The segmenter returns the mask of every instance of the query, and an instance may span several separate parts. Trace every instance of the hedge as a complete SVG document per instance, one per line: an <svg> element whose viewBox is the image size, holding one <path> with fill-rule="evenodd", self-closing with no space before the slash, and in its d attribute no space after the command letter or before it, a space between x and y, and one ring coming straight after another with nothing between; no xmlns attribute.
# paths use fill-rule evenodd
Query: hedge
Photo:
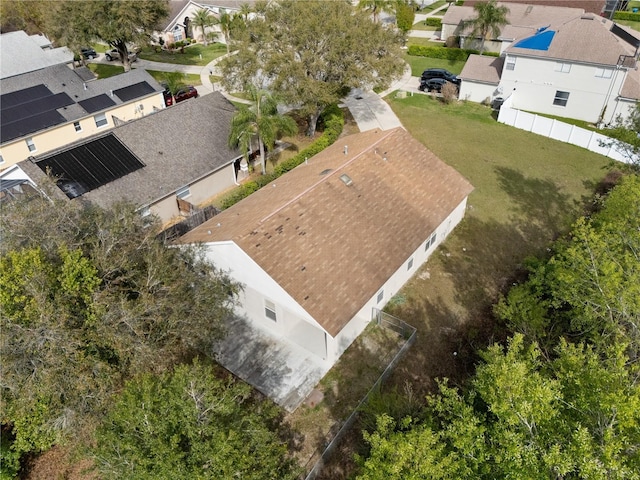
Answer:
<svg viewBox="0 0 640 480"><path fill-rule="evenodd" d="M470 54L479 54L478 50L465 49L444 47L411 45L407 51L408 54L414 56L419 56L456 61L466 61ZM493 52L484 52L484 55L491 56L499 56L499 53Z"/></svg>
<svg viewBox="0 0 640 480"><path fill-rule="evenodd" d="M228 208L297 166L303 163L306 159L310 158L323 150L335 142L342 132L344 124L344 117L343 113L338 106L334 104L326 108L321 117L324 124L324 131L318 139L306 148L294 156L282 162L276 166L273 173L268 174L258 177L254 180L244 183L223 199L221 207L223 210Z"/></svg>
<svg viewBox="0 0 640 480"><path fill-rule="evenodd" d="M627 12L621 11L616 11L613 16L614 20L627 20L631 21L640 22L640 13Z"/></svg>
<svg viewBox="0 0 640 480"><path fill-rule="evenodd" d="M437 17L427 17L425 23L428 26L432 26L440 28L442 24L441 18Z"/></svg>

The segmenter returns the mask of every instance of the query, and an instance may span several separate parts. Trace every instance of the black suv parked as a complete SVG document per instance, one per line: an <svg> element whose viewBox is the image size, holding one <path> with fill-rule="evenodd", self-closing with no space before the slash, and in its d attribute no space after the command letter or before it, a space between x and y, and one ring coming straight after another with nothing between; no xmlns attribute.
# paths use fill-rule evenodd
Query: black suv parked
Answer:
<svg viewBox="0 0 640 480"><path fill-rule="evenodd" d="M98 57L97 53L93 48L87 47L83 47L82 46L81 51L82 56L86 59L93 59Z"/></svg>
<svg viewBox="0 0 640 480"><path fill-rule="evenodd" d="M432 68L424 71L421 77L421 82L423 82L430 79L439 78L446 80L459 86L461 82L459 78L454 74L445 69L436 68Z"/></svg>

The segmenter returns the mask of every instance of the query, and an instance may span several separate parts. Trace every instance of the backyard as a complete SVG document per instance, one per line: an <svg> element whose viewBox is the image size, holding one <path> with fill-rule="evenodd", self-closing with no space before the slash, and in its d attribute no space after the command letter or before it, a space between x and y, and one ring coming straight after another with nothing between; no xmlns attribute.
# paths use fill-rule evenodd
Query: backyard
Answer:
<svg viewBox="0 0 640 480"><path fill-rule="evenodd" d="M606 173L607 159L582 149L496 123L488 107L470 103L444 104L426 94L390 100L390 104L409 132L445 161L463 174L476 188L470 197L466 218L385 309L418 329L417 339L384 388L387 393L394 390L405 395L409 392L419 401L434 388L436 378L448 377L455 384L460 384L471 372L476 350L504 334L491 315L491 306L498 294L522 275L524 259L531 255L543 255L551 241L566 232L572 221L588 207L593 190ZM333 422L344 420L346 412L353 408L371 385L371 375L350 375L370 368L371 356L363 353L362 343L375 329L366 332L317 388L325 391L325 401L314 408L302 406L289 419L294 427L300 429L307 439L322 445L329 439L322 436ZM363 447L355 428L319 478L327 479L348 478L354 467L353 454Z"/></svg>

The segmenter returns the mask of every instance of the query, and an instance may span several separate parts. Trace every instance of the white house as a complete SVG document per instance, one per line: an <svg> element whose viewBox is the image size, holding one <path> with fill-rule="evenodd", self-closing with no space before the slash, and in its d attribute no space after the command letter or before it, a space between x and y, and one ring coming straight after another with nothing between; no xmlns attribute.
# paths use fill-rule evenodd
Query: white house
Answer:
<svg viewBox="0 0 640 480"><path fill-rule="evenodd" d="M345 137L308 161L180 238L180 244L204 243L209 258L244 287L236 313L245 319L253 331L262 331L301 354L285 368L286 359L270 358L262 368L263 378L256 378L255 359L264 354L264 346L247 353L247 336L238 336L232 331L225 341L227 363L223 365L290 410L294 410L371 320L373 307L381 309L419 268L464 216L467 198L473 187L460 174L440 160L402 128L386 131L374 130ZM317 368L306 368L307 363L314 363Z"/></svg>
<svg viewBox="0 0 640 480"><path fill-rule="evenodd" d="M629 111L640 98L639 76L637 60L640 43L640 33L617 25L608 20L590 13L579 15L561 23L555 23L550 26L540 25L538 29L507 43L500 60L492 60L475 55L470 56L461 74L460 98L480 102L494 98L511 96L513 108L562 117L573 118L594 123L611 123L619 115L626 117Z"/></svg>
<svg viewBox="0 0 640 480"><path fill-rule="evenodd" d="M0 34L0 80L31 72L55 65L72 65L74 56L73 52L66 47L53 48L51 41L43 35L28 35L24 30Z"/></svg>

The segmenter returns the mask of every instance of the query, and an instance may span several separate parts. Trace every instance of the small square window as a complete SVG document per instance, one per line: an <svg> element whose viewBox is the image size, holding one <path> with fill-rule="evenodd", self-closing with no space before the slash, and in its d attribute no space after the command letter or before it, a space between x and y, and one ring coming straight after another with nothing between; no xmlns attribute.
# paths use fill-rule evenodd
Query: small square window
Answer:
<svg viewBox="0 0 640 480"><path fill-rule="evenodd" d="M265 316L270 319L274 321L274 322L277 321L277 317L276 313L275 304L269 300L265 300Z"/></svg>
<svg viewBox="0 0 640 480"><path fill-rule="evenodd" d="M34 143L32 138L30 137L26 139L26 143L30 152L32 152L36 151L36 148L35 143Z"/></svg>
<svg viewBox="0 0 640 480"><path fill-rule="evenodd" d="M608 79L612 77L613 69L596 68L596 75L594 75L598 78L606 78Z"/></svg>
<svg viewBox="0 0 640 480"><path fill-rule="evenodd" d="M82 132L82 128L79 121L75 122L74 121L73 125L76 132Z"/></svg>
<svg viewBox="0 0 640 480"><path fill-rule="evenodd" d="M565 106L567 105L569 96L569 92L560 91L556 91L553 103L553 105L566 107Z"/></svg>
<svg viewBox="0 0 640 480"><path fill-rule="evenodd" d="M425 247L425 251L427 251L431 246L435 244L437 236L437 234L435 231L429 238L426 242Z"/></svg>
<svg viewBox="0 0 640 480"><path fill-rule="evenodd" d="M412 257L408 262L407 266L407 270L410 270L413 266L414 261Z"/></svg>
<svg viewBox="0 0 640 480"><path fill-rule="evenodd" d="M94 116L95 123L98 128L108 125L108 123L105 113L99 114Z"/></svg>
<svg viewBox="0 0 640 480"><path fill-rule="evenodd" d="M188 186L180 189L176 192L176 196L181 199L182 199L186 198L190 196L190 190Z"/></svg>
<svg viewBox="0 0 640 480"><path fill-rule="evenodd" d="M377 302L378 304L381 303L384 298L384 290L382 290L378 293L377 298Z"/></svg>
<svg viewBox="0 0 640 480"><path fill-rule="evenodd" d="M555 71L562 73L569 73L571 69L571 64L567 63L557 62L556 65Z"/></svg>
<svg viewBox="0 0 640 480"><path fill-rule="evenodd" d="M515 70L516 60L516 58L514 57L507 57L505 67L506 65L506 70L510 70L511 71Z"/></svg>

